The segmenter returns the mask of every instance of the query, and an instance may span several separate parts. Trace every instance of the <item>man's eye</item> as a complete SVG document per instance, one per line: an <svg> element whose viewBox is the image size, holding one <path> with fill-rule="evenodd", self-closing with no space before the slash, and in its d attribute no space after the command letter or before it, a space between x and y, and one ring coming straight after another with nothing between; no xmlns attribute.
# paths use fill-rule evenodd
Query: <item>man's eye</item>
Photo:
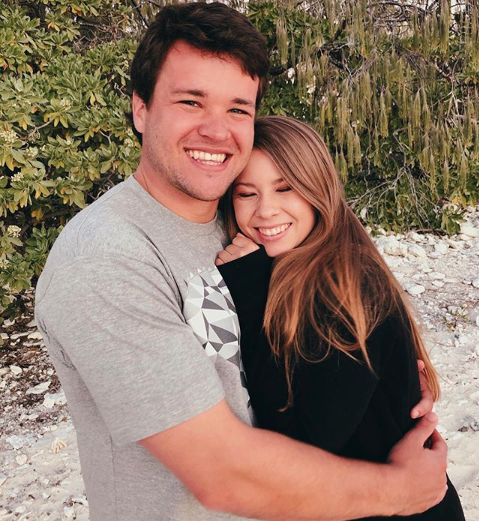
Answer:
<svg viewBox="0 0 479 521"><path fill-rule="evenodd" d="M238 108L234 108L229 111L235 114L248 115L250 114L246 111Z"/></svg>
<svg viewBox="0 0 479 521"><path fill-rule="evenodd" d="M181 100L179 103L194 107L199 106L199 103L197 101L189 100Z"/></svg>

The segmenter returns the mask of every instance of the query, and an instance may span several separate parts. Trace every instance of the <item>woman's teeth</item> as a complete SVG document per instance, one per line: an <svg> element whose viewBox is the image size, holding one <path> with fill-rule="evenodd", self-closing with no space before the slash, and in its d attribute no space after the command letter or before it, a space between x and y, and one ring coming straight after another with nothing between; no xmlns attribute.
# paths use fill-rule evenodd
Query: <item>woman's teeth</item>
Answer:
<svg viewBox="0 0 479 521"><path fill-rule="evenodd" d="M222 164L226 158L226 154L223 153L219 154L211 154L206 152L195 150L186 150L187 154L194 159L202 163L210 165L215 165Z"/></svg>
<svg viewBox="0 0 479 521"><path fill-rule="evenodd" d="M283 232L290 226L290 222L289 224L285 224L274 228L258 228L261 234L268 236L273 236Z"/></svg>

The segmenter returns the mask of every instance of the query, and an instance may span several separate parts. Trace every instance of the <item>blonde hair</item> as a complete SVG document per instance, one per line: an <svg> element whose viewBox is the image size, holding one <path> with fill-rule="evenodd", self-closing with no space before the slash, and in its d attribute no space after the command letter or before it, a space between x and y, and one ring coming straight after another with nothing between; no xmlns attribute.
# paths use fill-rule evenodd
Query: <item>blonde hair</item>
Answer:
<svg viewBox="0 0 479 521"><path fill-rule="evenodd" d="M435 400L440 394L438 379L411 313L410 308L401 288L358 219L347 205L334 163L324 142L311 127L292 118L269 116L256 120L254 149L262 151L271 159L286 182L316 209L318 216L316 226L302 244L275 259L264 320L264 326L273 354L284 363L289 393L288 406L292 404L292 381L295 365L301 357L311 362L324 360L335 349L353 358L355 351L360 350L368 366L372 370L366 343L373 330L390 315L397 315L411 337L416 357L424 361L426 378ZM234 215L230 189L225 198L225 216L227 229L231 239L239 230ZM312 329L326 347L320 352L317 345L305 346L308 331Z"/></svg>

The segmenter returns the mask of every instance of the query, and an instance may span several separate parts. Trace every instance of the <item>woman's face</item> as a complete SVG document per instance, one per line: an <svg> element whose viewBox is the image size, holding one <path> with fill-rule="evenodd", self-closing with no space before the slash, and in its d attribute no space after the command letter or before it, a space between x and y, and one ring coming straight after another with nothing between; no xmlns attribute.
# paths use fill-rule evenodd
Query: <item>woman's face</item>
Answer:
<svg viewBox="0 0 479 521"><path fill-rule="evenodd" d="M233 195L233 204L237 223L243 234L265 247L268 256L275 257L298 246L308 237L316 222L316 213L312 205L290 187L283 178L271 159L262 151L254 149L245 170L239 175L234 184Z"/></svg>

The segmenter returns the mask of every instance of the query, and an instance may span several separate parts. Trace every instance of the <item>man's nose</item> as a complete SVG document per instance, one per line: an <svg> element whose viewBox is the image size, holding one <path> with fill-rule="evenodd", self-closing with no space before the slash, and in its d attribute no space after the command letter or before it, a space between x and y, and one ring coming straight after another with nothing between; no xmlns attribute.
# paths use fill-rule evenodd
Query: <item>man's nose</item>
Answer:
<svg viewBox="0 0 479 521"><path fill-rule="evenodd" d="M204 138L208 138L214 141L226 141L231 135L230 128L226 116L219 115L213 114L207 114L204 118L198 129L198 133Z"/></svg>

